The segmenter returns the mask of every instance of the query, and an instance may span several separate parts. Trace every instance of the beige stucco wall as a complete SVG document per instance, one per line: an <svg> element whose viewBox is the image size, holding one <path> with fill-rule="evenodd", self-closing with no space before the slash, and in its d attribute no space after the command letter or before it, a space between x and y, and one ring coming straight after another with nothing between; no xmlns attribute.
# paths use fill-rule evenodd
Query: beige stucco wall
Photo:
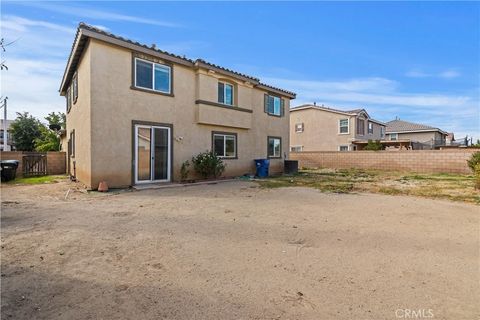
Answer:
<svg viewBox="0 0 480 320"><path fill-rule="evenodd" d="M399 133L398 135L398 139L409 139L413 142L418 142L427 143L431 141L433 139L437 141L443 140L444 142L445 136L443 135L437 131L432 131L428 132L421 132L403 133ZM387 134L387 140L390 140L390 136L391 135Z"/></svg>
<svg viewBox="0 0 480 320"><path fill-rule="evenodd" d="M87 45L83 55L80 60L79 66L77 70L78 74L78 97L76 103L72 102L72 106L66 117L67 121L66 128L66 141L70 140L70 133L75 129L75 157L68 157L68 144L65 146L62 143L62 149L64 146L67 157L67 169L70 163L70 174L74 174L74 160L75 162L75 172L77 179L87 185L91 185L91 157L92 153L91 148L91 83L91 46Z"/></svg>
<svg viewBox="0 0 480 320"><path fill-rule="evenodd" d="M282 155L289 150L289 100L285 97L285 117L272 117L263 112L263 99L264 91L252 88L250 84L232 80L236 85L236 101L239 108L252 109L253 113L195 104L198 99L217 102L217 74L178 65L173 66L173 97L131 89L132 77L132 51L114 46L92 39L89 46L88 57L91 64L91 108L81 111L74 105L72 110L81 120L70 116L68 121L77 126L81 121L92 133L90 137L84 134L77 137L77 144L82 140L81 150L86 152L77 161L77 177L89 187L96 188L101 180L106 180L109 186L118 187L132 185L132 171L134 160L132 154L133 135L132 130L132 120L169 124L173 125L173 180L179 180L181 163L202 151L210 150L212 142L212 131L232 132L238 134L237 147L238 159L223 160L227 164L226 176L232 176L253 173L255 169L253 159L267 157L267 136L280 136L282 140ZM228 120L225 126L208 124L208 116L203 124L198 123L199 108L214 108L216 123L220 116ZM270 167L272 172L280 172L283 168L283 159L272 159ZM82 162L82 172L91 167L91 176L78 174L79 163ZM88 76L83 71L79 69L79 77ZM252 123L249 129L243 128L246 122ZM88 144L92 153L84 150ZM79 95L86 93L80 88ZM236 125L235 118L240 119ZM90 118L91 126L87 123Z"/></svg>
<svg viewBox="0 0 480 320"><path fill-rule="evenodd" d="M290 143L291 147L298 146L302 146L303 151L339 151L339 146L349 146L349 150L353 150L352 140L381 140L380 124L373 122L373 134L368 134L368 119L365 117L365 135L360 135L356 134L356 116L348 115L329 111L325 111L320 109L309 108L290 112ZM339 121L342 119L349 119L349 134L339 134ZM304 123L304 132L295 132L295 124Z"/></svg>
<svg viewBox="0 0 480 320"><path fill-rule="evenodd" d="M338 151L340 145L350 145L354 136L354 117L336 113L322 111L315 109L306 109L290 112L290 146L303 146L303 151ZM349 119L349 134L339 134L339 121L342 119ZM304 131L300 133L295 132L295 125L299 123L304 123Z"/></svg>

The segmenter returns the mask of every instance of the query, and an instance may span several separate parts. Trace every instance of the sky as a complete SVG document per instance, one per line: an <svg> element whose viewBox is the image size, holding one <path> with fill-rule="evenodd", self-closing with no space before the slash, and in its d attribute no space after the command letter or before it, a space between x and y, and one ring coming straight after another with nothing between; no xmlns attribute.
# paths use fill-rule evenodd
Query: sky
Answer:
<svg viewBox="0 0 480 320"><path fill-rule="evenodd" d="M260 78L262 82L298 93L296 99L292 101L292 106L315 102L340 109L365 108L371 117L384 122L399 118L403 120L426 124L454 133L456 138L471 136L480 139L480 2L227 2L135 2L93 1L75 2L47 1L22 2L1 0L1 35L7 43L14 41L1 55L9 69L1 71L1 96L8 96L9 118L15 118L15 112L27 111L35 116L43 117L52 111L65 111L65 98L59 96L58 91L78 23L84 22L118 35L149 45L155 43L158 48L194 59L198 58Z"/></svg>

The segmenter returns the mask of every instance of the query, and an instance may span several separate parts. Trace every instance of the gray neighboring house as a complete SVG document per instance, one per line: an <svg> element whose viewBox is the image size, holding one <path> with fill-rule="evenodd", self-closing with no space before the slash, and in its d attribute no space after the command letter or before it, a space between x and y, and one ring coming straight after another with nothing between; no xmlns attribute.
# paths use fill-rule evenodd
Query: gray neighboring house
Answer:
<svg viewBox="0 0 480 320"><path fill-rule="evenodd" d="M410 148L415 149L434 149L441 146L445 146L448 133L438 128L426 125L396 119L386 123L386 140L395 141L406 141L410 142Z"/></svg>
<svg viewBox="0 0 480 320"><path fill-rule="evenodd" d="M14 151L15 149L13 140L10 134L10 127L14 120L6 120L7 128L7 146L6 150L3 150L3 146L5 134L4 135L3 124L4 119L1 119L0 122L0 150L3 151Z"/></svg>

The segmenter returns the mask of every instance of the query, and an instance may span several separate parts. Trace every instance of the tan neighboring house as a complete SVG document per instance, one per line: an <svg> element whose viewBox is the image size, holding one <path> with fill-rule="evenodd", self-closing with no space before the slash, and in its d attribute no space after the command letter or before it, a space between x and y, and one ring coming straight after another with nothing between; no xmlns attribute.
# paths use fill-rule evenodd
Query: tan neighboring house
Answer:
<svg viewBox="0 0 480 320"><path fill-rule="evenodd" d="M106 181L110 187L122 187L144 183L176 181L180 179L180 169L183 162L204 151L213 150L224 159L226 166L225 176L235 176L255 172L254 158L271 158L270 171L274 173L282 172L284 156L289 150L289 118L290 100L296 98L294 93L263 84L257 78L239 73L201 60L192 60L157 49L154 45L148 46L122 38L82 23L79 25L60 88L61 95L66 96L67 108L66 138L68 142L68 169L70 174L90 188L96 189L100 181Z"/></svg>
<svg viewBox="0 0 480 320"><path fill-rule="evenodd" d="M438 128L426 125L404 121L399 119L395 119L386 123L387 124L386 131L386 136L388 141L402 141L406 142L410 145L409 149L434 149L446 145L446 140L448 133Z"/></svg>
<svg viewBox="0 0 480 320"><path fill-rule="evenodd" d="M383 140L385 135L385 124L381 122L371 118L365 109L348 110L348 111L336 109L324 106L318 106L315 104L307 104L290 109L290 143L291 151L348 151L361 150L369 140Z"/></svg>

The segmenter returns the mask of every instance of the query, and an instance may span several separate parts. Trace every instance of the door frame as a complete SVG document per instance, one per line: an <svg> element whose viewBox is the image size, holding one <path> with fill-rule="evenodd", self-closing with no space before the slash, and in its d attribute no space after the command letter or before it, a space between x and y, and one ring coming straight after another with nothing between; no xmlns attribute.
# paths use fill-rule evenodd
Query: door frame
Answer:
<svg viewBox="0 0 480 320"><path fill-rule="evenodd" d="M132 147L132 156L131 181L131 185L150 183L171 182L173 178L173 151L174 153L173 144L173 124L136 120L132 120L132 141L131 139ZM157 127L169 129L169 166L167 174L168 177L167 180L155 180L141 181L137 181L137 171L136 164L137 160L136 137L136 127L138 126Z"/></svg>

